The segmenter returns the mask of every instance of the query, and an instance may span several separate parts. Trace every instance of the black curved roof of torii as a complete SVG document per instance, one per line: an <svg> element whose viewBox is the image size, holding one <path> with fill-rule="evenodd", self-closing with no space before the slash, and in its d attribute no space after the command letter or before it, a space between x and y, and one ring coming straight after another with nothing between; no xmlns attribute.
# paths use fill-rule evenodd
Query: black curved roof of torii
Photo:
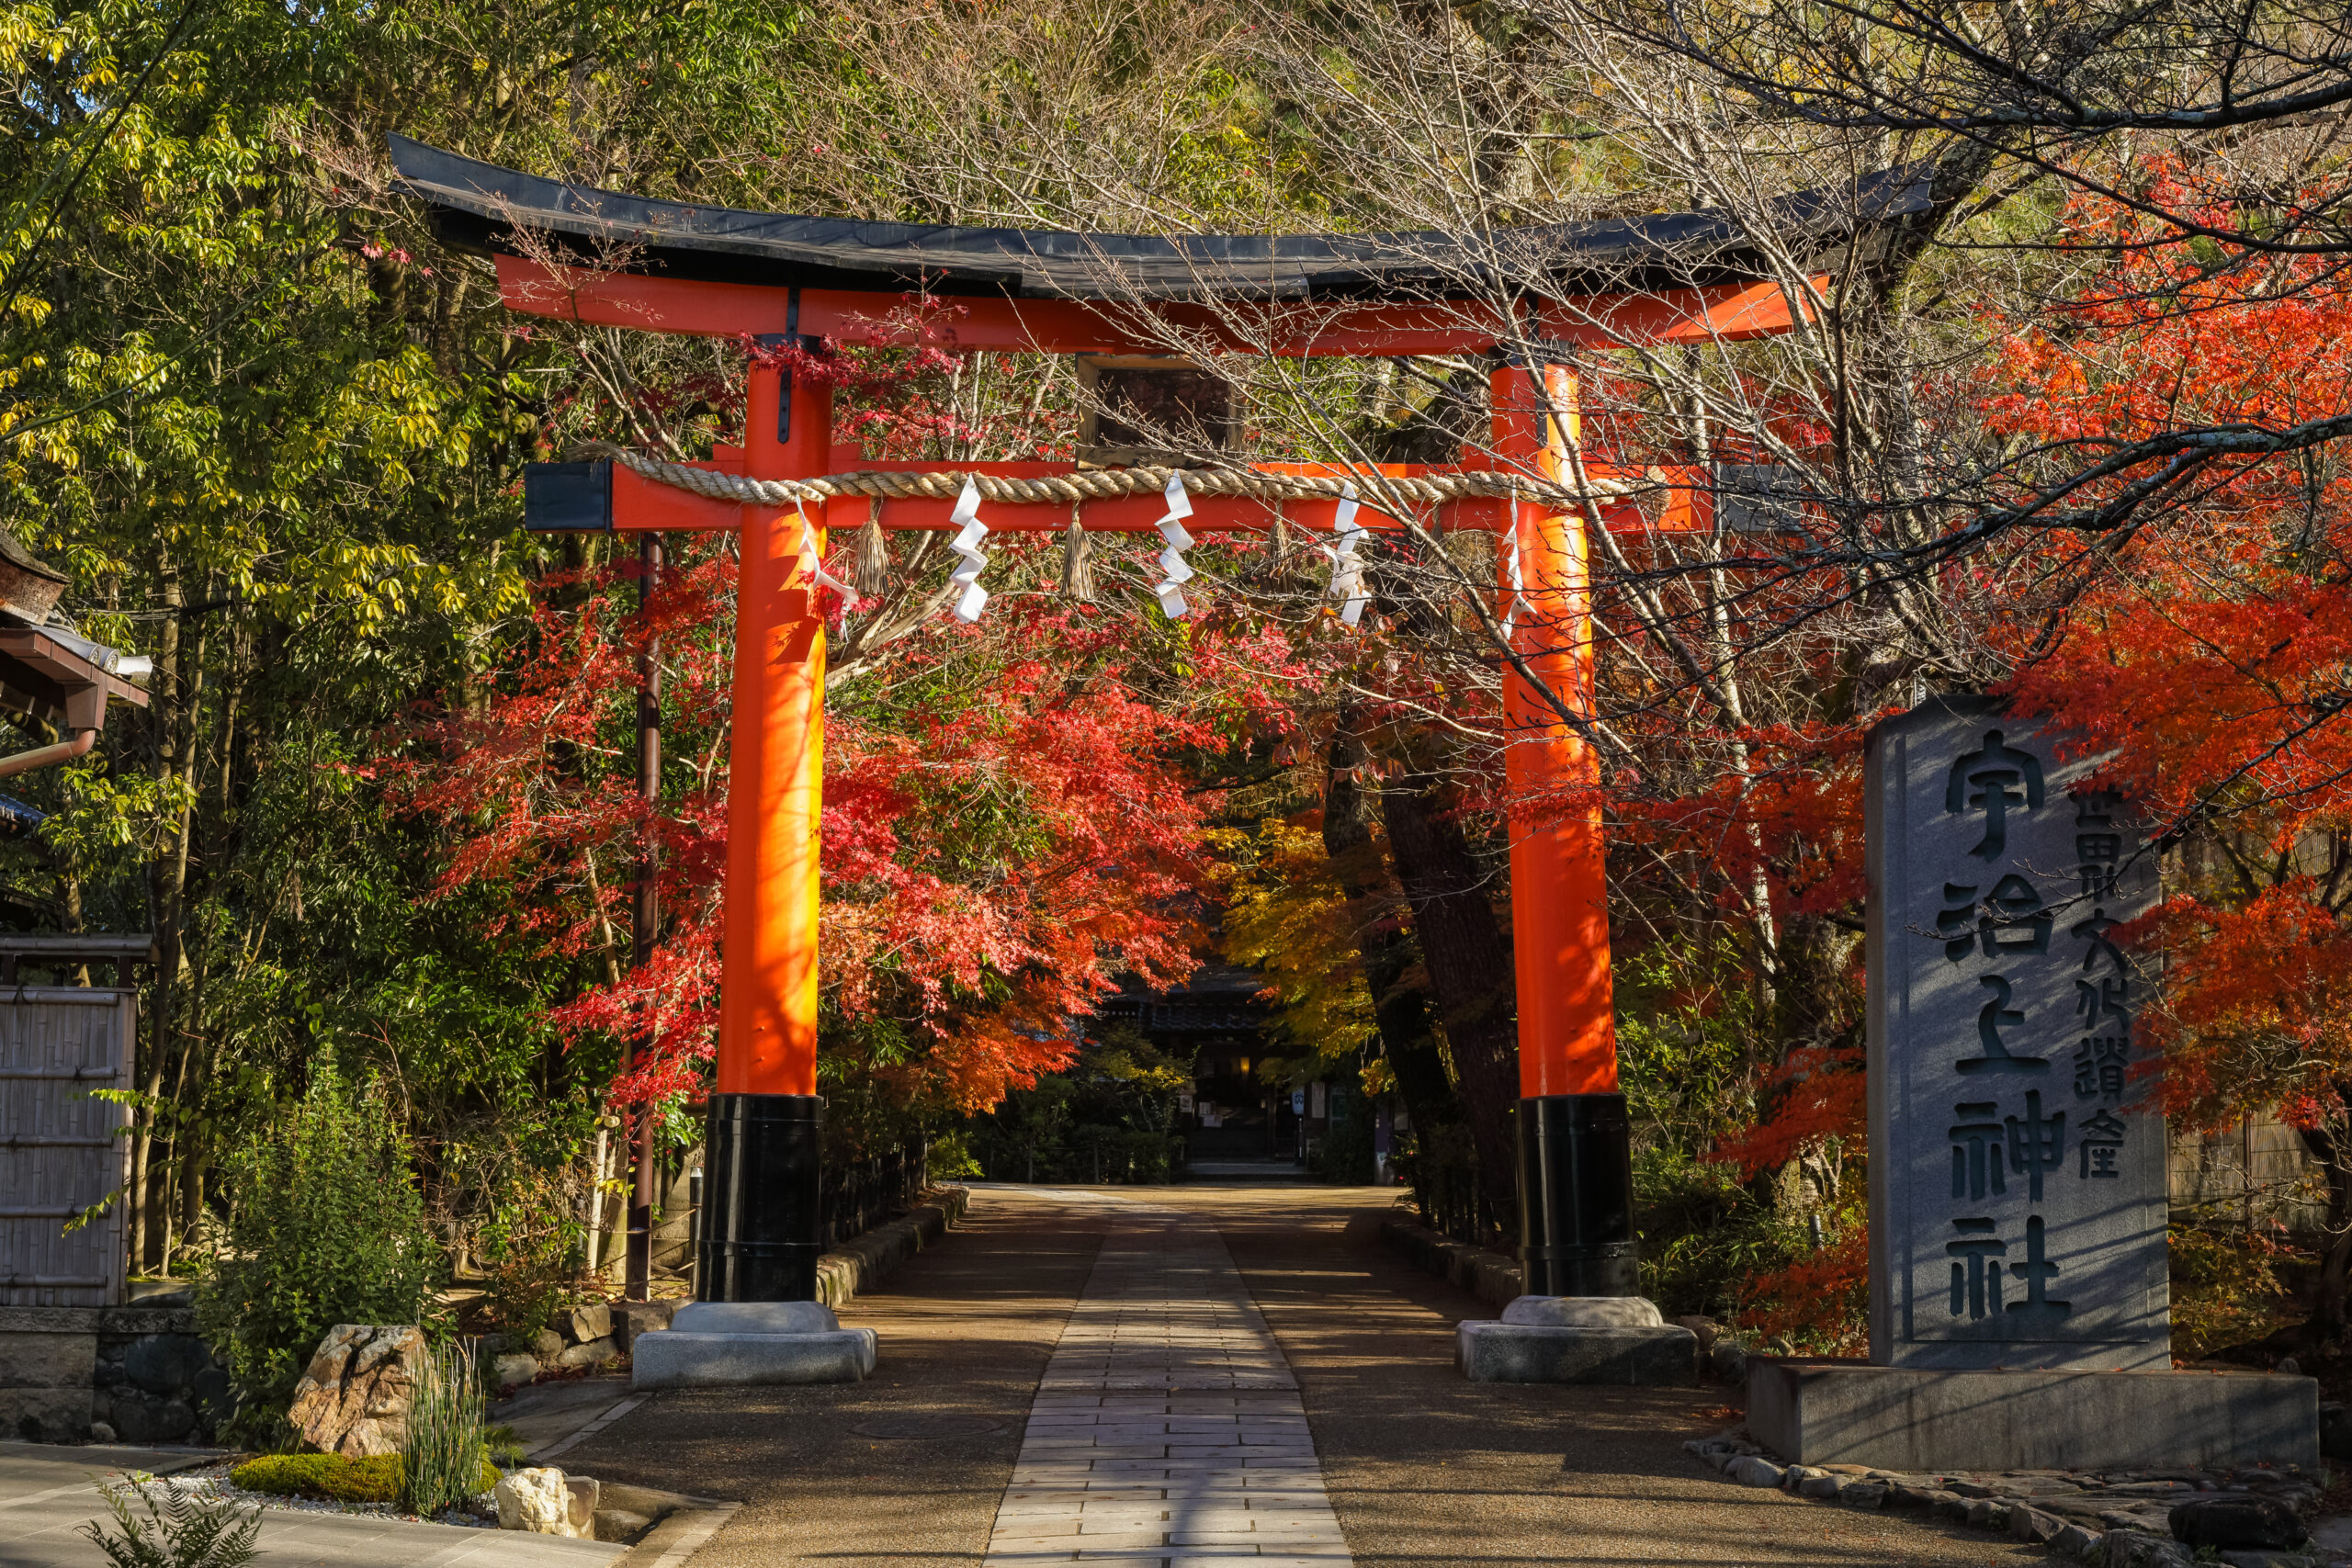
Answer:
<svg viewBox="0 0 2352 1568"><path fill-rule="evenodd" d="M438 236L473 252L520 254L512 231L525 228L579 243L584 256L602 247L623 252L621 270L696 280L897 294L921 286L933 293L1082 300L1430 300L1467 297L1491 279L1527 288L1541 278L1560 294L1666 288L1755 279L1767 272L1756 246L1733 217L1713 210L1493 231L1465 237L1432 232L1299 235L1128 235L930 225L763 213L639 197L531 175L391 135L399 190L429 203ZM1916 165L1879 172L1843 188L1799 193L1774 202L1776 229L1799 252L1829 252L1863 221L1898 220L1928 210L1927 170Z"/></svg>

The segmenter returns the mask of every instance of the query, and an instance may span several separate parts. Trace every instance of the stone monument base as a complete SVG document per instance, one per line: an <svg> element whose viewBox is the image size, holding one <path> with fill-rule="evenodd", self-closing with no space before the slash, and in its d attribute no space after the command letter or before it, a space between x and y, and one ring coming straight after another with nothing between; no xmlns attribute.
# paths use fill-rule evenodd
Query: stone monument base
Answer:
<svg viewBox="0 0 2352 1568"><path fill-rule="evenodd" d="M676 1311L668 1328L638 1334L632 1347L632 1387L638 1390L861 1382L876 1365L877 1340L871 1328L842 1329L831 1309L813 1302L785 1303L694 1303Z"/></svg>
<svg viewBox="0 0 2352 1568"><path fill-rule="evenodd" d="M1520 1296L1506 1307L1500 1321L1466 1321L1457 1326L1457 1358L1464 1374L1472 1382L1687 1385L1695 1381L1696 1337L1689 1329L1665 1325L1654 1303L1638 1297L1560 1297Z"/></svg>
<svg viewBox="0 0 2352 1568"><path fill-rule="evenodd" d="M2252 1372L2147 1371L1943 1371L1876 1367L1865 1363L1750 1357L1747 1386L1747 1429L1754 1440L1789 1461L1814 1465L1845 1463L1906 1472L2294 1464L2314 1472L2320 1463L2318 1384L2311 1378Z"/></svg>

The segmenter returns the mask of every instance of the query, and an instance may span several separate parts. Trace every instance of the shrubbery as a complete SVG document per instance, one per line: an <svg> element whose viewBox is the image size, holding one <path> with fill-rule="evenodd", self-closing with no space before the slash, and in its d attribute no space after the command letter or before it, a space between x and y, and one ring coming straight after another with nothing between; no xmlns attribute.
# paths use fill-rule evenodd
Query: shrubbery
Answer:
<svg viewBox="0 0 2352 1568"><path fill-rule="evenodd" d="M265 1454L232 1469L229 1479L235 1485L250 1491L344 1503L391 1503L403 1499L406 1466L401 1455L388 1455L352 1459L339 1454ZM500 1478L498 1470L484 1458L478 1461L476 1483L469 1494L491 1491Z"/></svg>
<svg viewBox="0 0 2352 1568"><path fill-rule="evenodd" d="M378 1091L353 1093L330 1066L318 1070L305 1097L261 1127L231 1154L224 1190L233 1197L220 1251L198 1277L195 1303L199 1327L231 1373L240 1402L231 1430L247 1439L273 1437L307 1359L334 1324L418 1324L444 1267L442 1254L427 1228L406 1141Z"/></svg>
<svg viewBox="0 0 2352 1568"><path fill-rule="evenodd" d="M261 1456L232 1470L231 1483L250 1491L347 1503L390 1502L400 1495L403 1471L402 1461L397 1454L354 1459L335 1454L281 1454Z"/></svg>

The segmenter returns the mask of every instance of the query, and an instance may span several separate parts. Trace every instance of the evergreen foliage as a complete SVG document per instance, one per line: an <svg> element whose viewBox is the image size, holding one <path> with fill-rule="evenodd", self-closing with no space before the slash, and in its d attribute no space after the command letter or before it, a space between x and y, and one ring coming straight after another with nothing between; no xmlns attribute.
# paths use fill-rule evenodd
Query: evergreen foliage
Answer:
<svg viewBox="0 0 2352 1568"><path fill-rule="evenodd" d="M354 1093L330 1065L322 1065L306 1094L238 1145L226 1165L233 1198L220 1251L209 1263L195 1292L198 1325L228 1369L239 1396L238 1424L251 1433L280 1416L311 1353L335 1324L417 1324L447 1266L427 1228L406 1139L379 1089Z"/></svg>

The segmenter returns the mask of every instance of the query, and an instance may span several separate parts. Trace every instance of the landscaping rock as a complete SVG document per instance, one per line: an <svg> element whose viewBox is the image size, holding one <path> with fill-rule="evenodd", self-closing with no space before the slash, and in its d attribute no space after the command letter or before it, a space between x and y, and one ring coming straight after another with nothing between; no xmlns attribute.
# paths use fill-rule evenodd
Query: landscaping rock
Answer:
<svg viewBox="0 0 2352 1568"><path fill-rule="evenodd" d="M1845 1482L1837 1493L1838 1500L1846 1506L1860 1509L1877 1509L1883 1506L1889 1495L1889 1487L1883 1483L1867 1480Z"/></svg>
<svg viewBox="0 0 2352 1568"><path fill-rule="evenodd" d="M599 1302L574 1306L568 1314L571 1337L574 1342L584 1345L609 1337L613 1331L613 1314L609 1306Z"/></svg>
<svg viewBox="0 0 2352 1568"><path fill-rule="evenodd" d="M2010 1535L2021 1540L2048 1543L2066 1528L2066 1521L2039 1508L2029 1506L2016 1506L2011 1508L2007 1523Z"/></svg>
<svg viewBox="0 0 2352 1568"><path fill-rule="evenodd" d="M593 1537L596 1483L586 1480L570 1481L561 1471L548 1466L514 1470L500 1480L493 1492L501 1529L571 1538ZM586 1506L583 1513L580 1506L584 1495Z"/></svg>
<svg viewBox="0 0 2352 1568"><path fill-rule="evenodd" d="M1784 1472L1781 1467L1757 1456L1747 1455L1736 1460L1724 1472L1728 1478L1744 1486L1777 1488L1781 1485Z"/></svg>
<svg viewBox="0 0 2352 1568"><path fill-rule="evenodd" d="M2305 1539L2305 1528L2291 1507L2278 1498L2245 1493L2225 1493L2195 1497L2176 1505L2169 1512L2170 1529L2175 1539L2193 1548L2240 1549L2283 1549L2296 1546Z"/></svg>
<svg viewBox="0 0 2352 1568"><path fill-rule="evenodd" d="M502 1354L495 1357L492 1363L492 1377L502 1391L527 1384L536 1378L540 1369L538 1359L528 1354Z"/></svg>
<svg viewBox="0 0 2352 1568"><path fill-rule="evenodd" d="M1965 1522L1973 1528L1987 1529L2001 1529L2006 1528L2011 1506L1996 1498L1984 1498L1970 1501L1964 1514Z"/></svg>
<svg viewBox="0 0 2352 1568"><path fill-rule="evenodd" d="M1842 1493L1844 1483L1838 1477L1823 1472L1803 1478L1795 1488L1800 1495L1812 1498L1836 1498Z"/></svg>
<svg viewBox="0 0 2352 1568"><path fill-rule="evenodd" d="M1735 1385L1741 1385L1745 1383L1747 1357L1746 1349L1735 1341L1718 1338L1709 1352L1709 1365L1717 1381Z"/></svg>
<svg viewBox="0 0 2352 1568"><path fill-rule="evenodd" d="M557 1364L562 1368L593 1367L619 1355L618 1346L613 1338L607 1337L563 1349L557 1358Z"/></svg>
<svg viewBox="0 0 2352 1568"><path fill-rule="evenodd" d="M660 1331L668 1327L674 1313L683 1303L673 1301L625 1302L614 1305L615 1337L625 1352L632 1350L635 1339L640 1333Z"/></svg>
<svg viewBox="0 0 2352 1568"><path fill-rule="evenodd" d="M594 1478L570 1477L565 1479L567 1496L567 1521L571 1534L577 1539L595 1539L595 1520L602 1484Z"/></svg>
<svg viewBox="0 0 2352 1568"><path fill-rule="evenodd" d="M594 1516L594 1538L599 1541L624 1544L633 1544L654 1522L645 1515L626 1509L602 1508Z"/></svg>
<svg viewBox="0 0 2352 1568"><path fill-rule="evenodd" d="M1721 1334L1721 1326L1712 1318L1698 1314L1687 1314L1672 1319L1674 1325L1690 1330L1698 1341L1700 1358L1704 1361L1710 1357L1714 1344Z"/></svg>
<svg viewBox="0 0 2352 1568"><path fill-rule="evenodd" d="M553 1363L567 1347L565 1339L552 1328L539 1330L533 1339L530 1348L533 1354L542 1362Z"/></svg>
<svg viewBox="0 0 2352 1568"><path fill-rule="evenodd" d="M106 1422L94 1422L90 1428L90 1438L94 1443L109 1444L117 1442L117 1437L113 1428Z"/></svg>
<svg viewBox="0 0 2352 1568"><path fill-rule="evenodd" d="M358 1459L399 1452L416 1384L416 1371L427 1350L424 1336L416 1325L336 1325L323 1339L296 1387L287 1420L306 1443L324 1451ZM193 1425L193 1414L186 1404L170 1402L164 1412Z"/></svg>
<svg viewBox="0 0 2352 1568"><path fill-rule="evenodd" d="M2155 1534L2134 1530L2109 1531L2102 1542L2106 1568L2184 1568L2193 1561L2188 1547Z"/></svg>
<svg viewBox="0 0 2352 1568"><path fill-rule="evenodd" d="M2081 1524L2067 1524L2045 1543L2052 1549L2080 1560L2087 1560L2104 1539L2103 1532L2089 1529Z"/></svg>

